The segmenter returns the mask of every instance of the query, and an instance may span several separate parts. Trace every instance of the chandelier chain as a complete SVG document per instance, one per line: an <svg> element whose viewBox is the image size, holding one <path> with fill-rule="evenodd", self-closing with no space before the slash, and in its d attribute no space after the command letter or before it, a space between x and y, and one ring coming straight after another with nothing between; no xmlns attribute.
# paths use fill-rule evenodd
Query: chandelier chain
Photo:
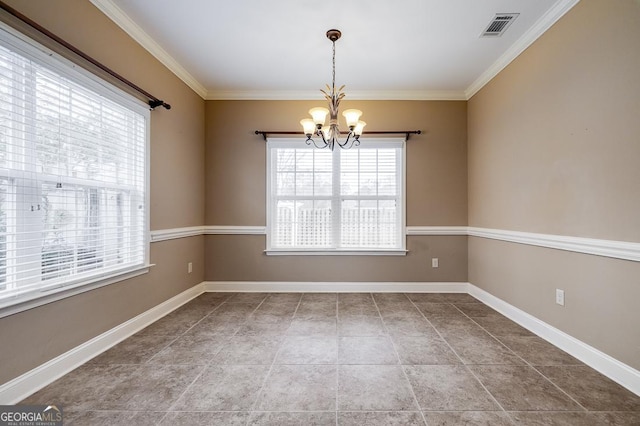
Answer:
<svg viewBox="0 0 640 426"><path fill-rule="evenodd" d="M332 81L332 87L334 94L335 92L335 41L332 41L333 49L332 66L333 64Z"/></svg>

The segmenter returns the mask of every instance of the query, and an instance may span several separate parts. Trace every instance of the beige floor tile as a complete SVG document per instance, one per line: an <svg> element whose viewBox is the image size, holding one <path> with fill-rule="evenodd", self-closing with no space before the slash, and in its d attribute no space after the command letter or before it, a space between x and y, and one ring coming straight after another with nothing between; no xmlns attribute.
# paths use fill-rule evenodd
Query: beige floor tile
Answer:
<svg viewBox="0 0 640 426"><path fill-rule="evenodd" d="M553 411L578 411L582 409L577 403L572 400L564 393L531 367L525 366L488 365L483 366L473 366L469 367L506 411L534 410Z"/></svg>
<svg viewBox="0 0 640 426"><path fill-rule="evenodd" d="M599 411L640 411L640 396L636 395L587 366L546 366L537 367L539 371L571 396L588 410Z"/></svg>
<svg viewBox="0 0 640 426"><path fill-rule="evenodd" d="M415 394L420 408L424 411L481 411L500 410L500 408L482 386L478 380L462 365L433 365L429 366L405 366L404 369Z"/></svg>
<svg viewBox="0 0 640 426"><path fill-rule="evenodd" d="M266 381L256 405L256 411L334 411L336 407L336 398L337 374L335 366L313 365L274 365Z"/></svg>
<svg viewBox="0 0 640 426"><path fill-rule="evenodd" d="M269 366L257 365L210 365L205 370L172 407L171 411L247 411L252 408L269 370Z"/></svg>
<svg viewBox="0 0 640 426"><path fill-rule="evenodd" d="M410 386L400 366L381 365L377 366L361 365L340 365L339 371L338 410L343 411L414 411L418 409Z"/></svg>

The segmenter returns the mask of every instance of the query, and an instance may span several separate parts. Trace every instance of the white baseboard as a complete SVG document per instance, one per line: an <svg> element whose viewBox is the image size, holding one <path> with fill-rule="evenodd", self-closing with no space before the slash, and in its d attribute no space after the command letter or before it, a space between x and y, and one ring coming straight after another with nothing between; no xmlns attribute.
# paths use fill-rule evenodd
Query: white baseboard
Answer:
<svg viewBox="0 0 640 426"><path fill-rule="evenodd" d="M103 352L171 312L204 292L204 284L201 283L193 287L125 322L37 367L22 375L0 386L0 405L6 405L15 404L83 364Z"/></svg>
<svg viewBox="0 0 640 426"><path fill-rule="evenodd" d="M469 283L468 288L469 294L481 301L532 332L573 356L634 393L640 396L640 372L591 346L575 338L529 314L477 287Z"/></svg>
<svg viewBox="0 0 640 426"><path fill-rule="evenodd" d="M210 292L403 292L407 293L416 292L422 292L467 293L468 283L464 282L289 282L245 281L211 281L204 283L205 291Z"/></svg>
<svg viewBox="0 0 640 426"><path fill-rule="evenodd" d="M218 281L201 283L149 310L10 381L0 386L0 405L15 404L147 326L161 318L204 292L434 292L467 293L474 297L608 377L636 394L640 395L640 372L625 364L498 298L470 283L458 282L298 282L247 282Z"/></svg>

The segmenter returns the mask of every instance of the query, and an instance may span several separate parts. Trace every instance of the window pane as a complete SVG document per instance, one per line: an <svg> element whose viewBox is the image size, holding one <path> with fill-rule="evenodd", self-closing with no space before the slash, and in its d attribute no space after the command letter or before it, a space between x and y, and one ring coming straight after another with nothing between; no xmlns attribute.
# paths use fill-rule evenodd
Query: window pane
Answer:
<svg viewBox="0 0 640 426"><path fill-rule="evenodd" d="M341 158L340 167L341 172L346 173L357 173L359 170L359 159L357 151L346 151L341 153L340 160Z"/></svg>
<svg viewBox="0 0 640 426"><path fill-rule="evenodd" d="M394 196L397 192L396 183L396 173L381 173L377 175L378 183L378 195L390 196Z"/></svg>
<svg viewBox="0 0 640 426"><path fill-rule="evenodd" d="M359 218L359 202L354 200L344 200L342 203L341 216L342 214L341 227L341 245L345 247L355 247L359 246L360 237Z"/></svg>
<svg viewBox="0 0 640 426"><path fill-rule="evenodd" d="M301 201L285 200L279 200L277 204L275 233L272 237L272 246L281 248L294 247L301 248L316 247L330 247L332 243L332 225L331 202L327 200L305 200Z"/></svg>
<svg viewBox="0 0 640 426"><path fill-rule="evenodd" d="M296 173L295 195L302 196L308 196L313 195L314 189L313 185L314 177L313 173Z"/></svg>
<svg viewBox="0 0 640 426"><path fill-rule="evenodd" d="M131 256L127 236L132 232L135 221L129 214L131 207L128 193L123 191L68 185L61 187L55 184L44 184L42 192L42 205L44 226L42 252L42 281L74 273L84 272L106 266L115 266Z"/></svg>
<svg viewBox="0 0 640 426"><path fill-rule="evenodd" d="M377 177L375 173L361 173L359 176L359 195L376 195L377 191Z"/></svg>
<svg viewBox="0 0 640 426"><path fill-rule="evenodd" d="M315 151L314 168L315 172L328 172L330 173L333 169L332 156L330 151Z"/></svg>
<svg viewBox="0 0 640 426"><path fill-rule="evenodd" d="M314 170L314 163L313 159L314 155L314 151L310 150L296 150L296 171L301 172L310 172Z"/></svg>
<svg viewBox="0 0 640 426"><path fill-rule="evenodd" d="M395 200L382 200L378 202L378 226L379 238L378 243L380 247L396 247L398 244L398 226L399 228L398 219L397 204Z"/></svg>
<svg viewBox="0 0 640 426"><path fill-rule="evenodd" d="M377 150L373 149L360 149L353 152L358 154L359 158L359 171L362 173L373 172L377 172Z"/></svg>
<svg viewBox="0 0 640 426"><path fill-rule="evenodd" d="M316 201L309 200L305 201L300 201L296 203L296 220L297 224L296 231L296 246L301 247L330 247L332 243L332 229L331 206L330 201Z"/></svg>
<svg viewBox="0 0 640 426"><path fill-rule="evenodd" d="M276 179L276 194L282 196L295 195L295 173L277 173L275 177Z"/></svg>
<svg viewBox="0 0 640 426"><path fill-rule="evenodd" d="M295 149L280 149L276 151L276 170L279 172L295 172Z"/></svg>
<svg viewBox="0 0 640 426"><path fill-rule="evenodd" d="M271 237L272 239L272 245L275 247L293 247L294 233L295 201L277 201L276 208L275 231Z"/></svg>
<svg viewBox="0 0 640 426"><path fill-rule="evenodd" d="M341 195L346 196L358 195L361 196L375 196L379 195L388 196L395 196L397 193L397 175L396 168L397 166L395 149L373 149L361 148L361 149L349 151L345 153L341 153L341 173L340 180Z"/></svg>
<svg viewBox="0 0 640 426"><path fill-rule="evenodd" d="M392 248L397 246L397 234L398 226L396 222L397 218L396 202L393 200L363 200L359 201L353 200L343 200L342 205L341 244L346 247L373 247Z"/></svg>
<svg viewBox="0 0 640 426"><path fill-rule="evenodd" d="M378 149L377 171L381 173L396 173L396 149Z"/></svg>
<svg viewBox="0 0 640 426"><path fill-rule="evenodd" d="M341 194L346 196L353 195L358 195L359 191L359 177L357 173L349 172L341 172Z"/></svg>
<svg viewBox="0 0 640 426"><path fill-rule="evenodd" d="M332 173L322 173L318 172L314 174L314 195L319 196L328 196L332 195Z"/></svg>

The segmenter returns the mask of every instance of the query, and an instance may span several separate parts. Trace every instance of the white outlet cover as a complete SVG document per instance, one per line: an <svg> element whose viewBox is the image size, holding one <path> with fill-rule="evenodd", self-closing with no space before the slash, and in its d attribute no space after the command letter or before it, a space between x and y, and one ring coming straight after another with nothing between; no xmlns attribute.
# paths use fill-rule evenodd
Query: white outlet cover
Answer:
<svg viewBox="0 0 640 426"><path fill-rule="evenodd" d="M565 302L565 295L563 290L557 289L556 290L556 303L562 306L564 306Z"/></svg>

